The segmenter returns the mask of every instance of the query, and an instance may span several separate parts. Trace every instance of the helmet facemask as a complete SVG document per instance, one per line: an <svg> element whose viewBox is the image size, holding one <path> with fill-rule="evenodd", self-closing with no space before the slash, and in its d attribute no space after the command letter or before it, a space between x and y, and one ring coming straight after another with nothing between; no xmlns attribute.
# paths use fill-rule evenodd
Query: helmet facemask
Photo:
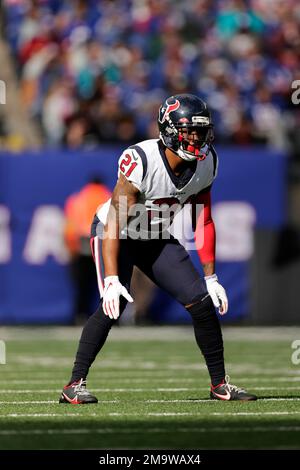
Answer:
<svg viewBox="0 0 300 470"><path fill-rule="evenodd" d="M209 146L213 139L213 135L212 126L189 126L179 127L178 125L177 130L178 136L177 136L179 144L177 152L178 156L188 161L194 160L196 159L201 160L205 159L209 151Z"/></svg>

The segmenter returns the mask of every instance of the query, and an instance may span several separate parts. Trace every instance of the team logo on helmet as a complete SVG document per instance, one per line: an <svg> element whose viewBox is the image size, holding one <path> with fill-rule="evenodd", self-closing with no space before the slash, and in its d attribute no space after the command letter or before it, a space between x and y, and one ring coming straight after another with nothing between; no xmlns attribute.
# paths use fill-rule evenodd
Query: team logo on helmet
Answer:
<svg viewBox="0 0 300 470"><path fill-rule="evenodd" d="M180 106L180 102L176 99L175 98L175 102L171 104L167 102L166 101L167 106L166 108L162 107L160 111L159 121L160 123L164 123L168 118L170 113L177 110Z"/></svg>

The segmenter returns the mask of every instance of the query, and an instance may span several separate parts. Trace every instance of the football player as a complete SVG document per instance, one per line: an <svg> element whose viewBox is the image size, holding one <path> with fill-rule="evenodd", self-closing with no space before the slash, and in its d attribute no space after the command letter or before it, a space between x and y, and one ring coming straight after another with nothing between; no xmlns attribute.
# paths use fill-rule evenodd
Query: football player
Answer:
<svg viewBox="0 0 300 470"><path fill-rule="evenodd" d="M129 289L134 264L160 287L166 291L185 307L192 319L196 341L204 357L211 380L210 398L220 400L256 400L256 396L230 383L225 373L222 335L216 307L221 315L227 314L228 304L226 293L215 272L215 229L211 214L211 200L210 191L218 170L218 158L213 145L213 126L210 113L205 102L198 97L190 94L180 94L168 98L160 107L158 117L159 139L146 140L126 149L120 157L118 167L118 179L111 198L98 211L92 225L91 246L95 261L101 301L98 309L88 320L82 332L70 381L63 389L59 403L83 404L96 403L98 399L86 389L86 379L91 365L104 344L111 328L122 313L127 302L133 302ZM200 205L203 209L199 218L192 223L196 232L204 230L204 242L198 251L203 266L204 278L199 275L184 247L167 230L175 215L186 203L193 209ZM191 210L193 220L197 211Z"/></svg>

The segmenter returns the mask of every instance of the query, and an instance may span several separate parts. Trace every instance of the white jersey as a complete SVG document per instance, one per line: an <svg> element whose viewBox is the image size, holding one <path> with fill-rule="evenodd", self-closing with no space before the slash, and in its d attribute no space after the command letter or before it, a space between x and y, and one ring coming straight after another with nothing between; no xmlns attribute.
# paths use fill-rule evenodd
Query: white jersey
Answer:
<svg viewBox="0 0 300 470"><path fill-rule="evenodd" d="M157 231L162 231L168 228L174 217L192 197L204 190L208 190L212 184L217 174L218 160L215 149L211 147L206 158L202 160L196 160L190 164L184 172L178 178L172 171L165 155L162 143L156 139L151 139L139 143L130 147L123 152L118 163L118 176L122 173L139 191L137 206L130 215L129 220L131 226L142 225L145 232L147 226L151 225L151 231L155 225ZM105 225L111 200L108 200L97 213L99 220ZM141 210L144 210L144 217L141 218Z"/></svg>

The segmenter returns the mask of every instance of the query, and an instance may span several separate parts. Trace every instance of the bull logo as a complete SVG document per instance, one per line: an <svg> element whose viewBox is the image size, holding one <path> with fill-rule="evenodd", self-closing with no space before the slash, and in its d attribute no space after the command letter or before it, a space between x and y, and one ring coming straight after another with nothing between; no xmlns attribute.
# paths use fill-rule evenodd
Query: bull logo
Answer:
<svg viewBox="0 0 300 470"><path fill-rule="evenodd" d="M174 111L178 109L180 106L180 102L176 99L175 98L175 102L171 104L168 103L168 101L166 102L167 106L166 108L164 107L163 106L160 110L160 115L159 122L164 124L165 120L169 120L169 114Z"/></svg>

